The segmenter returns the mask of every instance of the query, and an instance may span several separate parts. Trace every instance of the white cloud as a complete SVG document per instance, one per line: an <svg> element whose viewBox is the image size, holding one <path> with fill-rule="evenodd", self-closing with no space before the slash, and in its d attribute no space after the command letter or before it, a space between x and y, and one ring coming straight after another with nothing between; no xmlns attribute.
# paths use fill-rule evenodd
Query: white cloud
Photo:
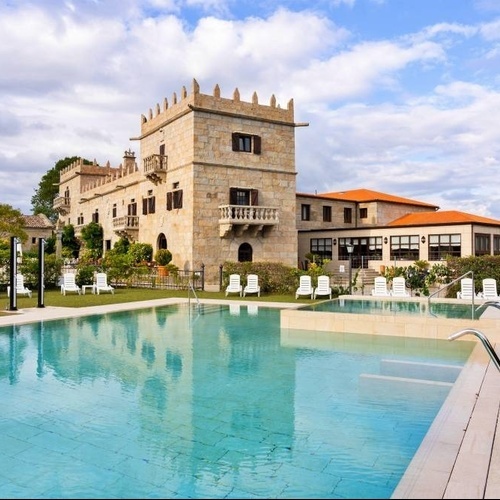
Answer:
<svg viewBox="0 0 500 500"><path fill-rule="evenodd" d="M445 21L410 30L403 36L363 38L343 26L334 14L280 8L264 17L244 3L251 15L236 16L236 3L215 1L210 3L165 1L53 2L0 9L0 135L3 145L0 154L0 200L30 213L31 197L42 176L62 157L77 155L118 166L129 147L139 153L137 143L128 141L140 131L140 116L197 78L203 92L210 93L217 82L224 97L231 97L235 87L248 102L255 90L263 104L274 94L282 107L294 98L296 121L310 123L309 128L296 128L298 191L321 192L364 187L418 199L443 206L500 218L500 207L494 181L500 157L498 54L498 20L465 24ZM185 17L185 12L208 12L208 17ZM347 1L354 14L357 3Z"/></svg>

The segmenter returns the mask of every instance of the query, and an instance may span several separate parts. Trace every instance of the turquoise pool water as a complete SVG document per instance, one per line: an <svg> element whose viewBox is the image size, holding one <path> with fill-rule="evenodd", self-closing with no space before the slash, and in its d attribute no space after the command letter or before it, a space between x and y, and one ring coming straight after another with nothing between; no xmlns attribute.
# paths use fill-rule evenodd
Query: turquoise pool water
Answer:
<svg viewBox="0 0 500 500"><path fill-rule="evenodd" d="M467 319L478 319L478 314L476 311L479 304L472 307L470 303L439 302L435 300L431 300L430 305L425 301L415 301L391 299L387 300L359 299L344 299L340 298L322 302L312 305L305 306L300 309L324 312L394 315L394 314L409 315L431 315L444 318Z"/></svg>
<svg viewBox="0 0 500 500"><path fill-rule="evenodd" d="M280 332L278 309L201 305L199 309L180 305L0 328L0 435L0 497L10 498L389 498L440 408L455 377L476 343L394 338L304 331Z"/></svg>

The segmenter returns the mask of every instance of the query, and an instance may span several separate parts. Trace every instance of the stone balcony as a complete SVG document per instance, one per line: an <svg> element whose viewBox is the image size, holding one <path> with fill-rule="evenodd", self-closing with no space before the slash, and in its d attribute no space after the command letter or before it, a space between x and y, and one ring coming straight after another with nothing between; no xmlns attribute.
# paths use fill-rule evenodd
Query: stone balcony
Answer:
<svg viewBox="0 0 500 500"><path fill-rule="evenodd" d="M54 199L53 204L53 209L58 213L62 215L66 215L69 213L70 209L70 197L58 196Z"/></svg>
<svg viewBox="0 0 500 500"><path fill-rule="evenodd" d="M158 154L154 154L144 158L143 167L144 174L149 180L155 184L161 183L166 177L168 162L168 156Z"/></svg>
<svg viewBox="0 0 500 500"><path fill-rule="evenodd" d="M134 241L137 237L139 229L139 216L124 216L122 217L117 217L113 218L113 231L120 236Z"/></svg>
<svg viewBox="0 0 500 500"><path fill-rule="evenodd" d="M254 236L260 231L264 237L266 230L271 228L279 223L279 212L278 208L261 206L233 205L224 205L219 207L219 233L222 238L228 237L231 235L240 236L245 232L249 232L251 236Z"/></svg>

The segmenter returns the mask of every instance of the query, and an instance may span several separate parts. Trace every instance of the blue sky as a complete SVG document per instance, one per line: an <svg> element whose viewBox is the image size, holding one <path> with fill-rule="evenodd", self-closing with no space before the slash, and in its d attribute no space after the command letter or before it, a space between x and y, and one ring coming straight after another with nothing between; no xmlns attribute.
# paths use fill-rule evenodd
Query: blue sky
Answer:
<svg viewBox="0 0 500 500"><path fill-rule="evenodd" d="M457 210L500 219L500 192L497 181L500 163L500 0L351 0L307 1L187 0L59 0L29 1L0 0L0 202L9 204L27 214L31 213L31 199L42 177L61 158L77 156L118 167L129 147L139 155L138 143L129 139L140 134L140 116L197 79L203 93L210 94L218 83L223 97L230 98L237 87L243 100L251 101L254 90L264 105L274 95L283 108L293 98L296 121L310 124L296 129L297 191L308 194L363 188L377 190L439 205L442 210Z"/></svg>

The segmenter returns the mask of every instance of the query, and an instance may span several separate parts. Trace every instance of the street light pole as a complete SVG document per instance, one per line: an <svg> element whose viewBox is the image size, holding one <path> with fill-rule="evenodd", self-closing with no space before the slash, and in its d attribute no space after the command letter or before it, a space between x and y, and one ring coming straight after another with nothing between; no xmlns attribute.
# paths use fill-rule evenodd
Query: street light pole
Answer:
<svg viewBox="0 0 500 500"><path fill-rule="evenodd" d="M351 243L346 243L346 247L349 257L349 295L352 295L352 254L354 249L354 245Z"/></svg>

